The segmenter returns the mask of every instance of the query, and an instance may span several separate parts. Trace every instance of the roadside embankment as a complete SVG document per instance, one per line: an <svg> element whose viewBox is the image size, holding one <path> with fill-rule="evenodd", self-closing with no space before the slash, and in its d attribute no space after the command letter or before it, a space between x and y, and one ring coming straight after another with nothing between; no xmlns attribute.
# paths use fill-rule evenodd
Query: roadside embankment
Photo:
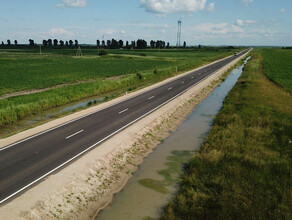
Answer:
<svg viewBox="0 0 292 220"><path fill-rule="evenodd" d="M121 132L58 172L50 176L12 201L1 207L1 211L0 218L4 217L8 219L52 219L56 218L65 219L90 219L100 210L111 202L113 194L121 190L138 166L143 160L162 140L168 136L170 131L174 130L195 107L199 103L224 79L224 73L232 66L242 58L239 58L220 70L180 96ZM96 111L101 108L114 103L144 91L140 91L102 105L93 107L91 111ZM49 128L53 124L43 126L42 129ZM90 114L89 110L84 110L83 114ZM77 112L75 116L81 117L81 112ZM54 123L54 125L60 124L61 119ZM68 116L63 122L71 118ZM34 134L27 131L27 134ZM19 135L15 140L22 136Z"/></svg>
<svg viewBox="0 0 292 220"><path fill-rule="evenodd" d="M250 60L246 66L242 75L236 85L226 98L222 109L215 119L214 125L200 151L193 156L182 175L179 189L172 201L164 207L161 218L169 220L176 219L292 219L292 172L291 168L292 160L292 99L291 94L270 81L263 73L262 65L263 57L258 51L254 51Z"/></svg>

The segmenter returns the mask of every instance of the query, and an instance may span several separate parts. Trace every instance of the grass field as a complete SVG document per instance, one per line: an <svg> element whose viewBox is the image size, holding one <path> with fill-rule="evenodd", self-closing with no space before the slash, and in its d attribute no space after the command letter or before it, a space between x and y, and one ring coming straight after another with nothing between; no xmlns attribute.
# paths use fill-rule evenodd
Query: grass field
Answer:
<svg viewBox="0 0 292 220"><path fill-rule="evenodd" d="M223 107L215 119L214 125L201 149L188 163L180 179L179 189L171 202L162 210L161 219L169 220L176 219L292 219L292 122L292 98L290 93L268 79L263 72L263 63L265 58L277 60L280 51L256 50L253 54L238 82L225 99ZM290 85L281 83L287 75L274 73L275 66L271 65L266 73L269 77L285 88ZM281 64L287 66L286 70L291 73L291 65L282 61L275 61L275 65Z"/></svg>
<svg viewBox="0 0 292 220"><path fill-rule="evenodd" d="M263 48L262 53L264 60L263 64L264 72L271 80L281 86L285 89L290 91L291 94L292 92L292 50L276 49L264 49Z"/></svg>
<svg viewBox="0 0 292 220"><path fill-rule="evenodd" d="M38 50L34 49L30 50L0 50L0 64L1 68L0 79L0 96L5 94L19 91L39 89L45 88L67 83L81 82L77 85L68 85L64 87L50 90L44 92L22 96L13 97L0 100L0 126L8 125L42 111L46 110L88 97L102 95L115 91L126 91L149 85L175 75L177 66L179 72L185 71L224 57L233 53L234 50L215 49L197 50L136 50L132 51L126 50L110 50L110 55L101 57L97 55L99 51L91 49L83 50L83 57L79 58L73 57L77 50L43 50L43 56L38 55ZM147 56L140 56L144 52Z"/></svg>

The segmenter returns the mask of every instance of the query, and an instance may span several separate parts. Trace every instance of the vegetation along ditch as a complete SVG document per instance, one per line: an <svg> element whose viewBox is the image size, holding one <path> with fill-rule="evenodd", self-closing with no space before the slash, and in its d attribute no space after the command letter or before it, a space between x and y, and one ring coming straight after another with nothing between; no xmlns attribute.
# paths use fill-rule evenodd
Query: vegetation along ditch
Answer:
<svg viewBox="0 0 292 220"><path fill-rule="evenodd" d="M223 100L235 84L242 72L244 66L248 59L241 66L233 70L221 85L214 90L188 117L178 129L174 132L148 156L133 175L122 191L115 195L112 203L95 218L99 220L114 219L154 219L159 218L160 210L171 198L177 187L178 178L185 163L190 160L193 154L198 151L213 123L214 117L222 106Z"/></svg>

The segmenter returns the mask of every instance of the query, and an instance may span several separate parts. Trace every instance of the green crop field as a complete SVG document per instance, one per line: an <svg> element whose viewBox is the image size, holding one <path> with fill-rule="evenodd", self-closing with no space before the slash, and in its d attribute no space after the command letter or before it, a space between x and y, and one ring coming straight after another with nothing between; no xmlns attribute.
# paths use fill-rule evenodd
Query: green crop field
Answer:
<svg viewBox="0 0 292 220"><path fill-rule="evenodd" d="M292 140L292 95L280 86L287 88L289 84L282 84L287 78L288 67L291 66L291 60L285 58L292 52L277 50L263 50L259 49L252 52L252 57L245 67L243 73L238 82L225 99L223 107L215 119L214 125L202 147L185 166L183 173L179 180L179 190L169 204L163 208L160 219L170 220L181 219L292 219ZM270 59L269 68L265 68L266 73L276 84L270 80L264 75L262 67L263 62L267 63ZM285 69L278 71L282 64Z"/></svg>
<svg viewBox="0 0 292 220"><path fill-rule="evenodd" d="M183 50L177 50L173 49L163 50L109 50L109 55L105 56L98 56L98 51L95 49L83 49L83 57L75 58L76 50L70 49L55 50L51 49L46 49L42 51L44 55L39 55L37 49L11 50L0 50L0 64L1 68L0 79L0 97L6 94L17 92L48 88L58 85L65 85L64 87L52 89L38 93L7 98L0 100L0 126L8 125L45 110L60 106L92 96L104 95L110 92L131 90L140 87L144 87L172 76L176 74L176 66L179 73L202 65L232 54L236 50L222 49ZM80 83L78 84L69 85L72 83Z"/></svg>
<svg viewBox="0 0 292 220"><path fill-rule="evenodd" d="M263 48L262 53L264 60L263 65L264 73L273 81L284 88L292 92L292 50L284 49L264 49Z"/></svg>

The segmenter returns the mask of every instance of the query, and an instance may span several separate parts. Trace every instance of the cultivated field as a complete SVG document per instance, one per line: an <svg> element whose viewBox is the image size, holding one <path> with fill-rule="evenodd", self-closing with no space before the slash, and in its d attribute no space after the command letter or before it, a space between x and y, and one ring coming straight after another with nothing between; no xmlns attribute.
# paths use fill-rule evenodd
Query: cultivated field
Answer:
<svg viewBox="0 0 292 220"><path fill-rule="evenodd" d="M291 51L279 50L275 49L271 50L255 50L236 86L232 90L225 100L223 107L215 119L214 125L201 149L188 163L180 180L179 190L173 199L163 210L161 218L169 220L176 219L292 219L292 172L291 168L292 160L292 98L291 93L285 90L291 88L291 77L292 73L291 58ZM264 69L261 67L264 61ZM278 83L272 82L269 78Z"/></svg>
<svg viewBox="0 0 292 220"><path fill-rule="evenodd" d="M261 52L264 59L263 66L264 72L271 80L290 92L292 92L292 50L286 49L263 49Z"/></svg>
<svg viewBox="0 0 292 220"><path fill-rule="evenodd" d="M108 56L98 56L98 50L92 49L87 49L83 50L83 57L79 58L75 57L76 51L72 49L54 50L43 50L43 56L39 55L37 49L27 50L0 50L0 64L1 68L0 79L0 97L6 94L25 91L48 88L59 85L65 85L60 88L56 88L45 91L39 93L13 97L0 100L0 126L8 125L35 114L39 112L80 100L87 97L103 95L114 92L118 94L154 83L175 75L177 66L179 72L185 71L205 64L232 54L236 50L218 49L184 50L136 50L132 51L126 50L110 50Z"/></svg>

